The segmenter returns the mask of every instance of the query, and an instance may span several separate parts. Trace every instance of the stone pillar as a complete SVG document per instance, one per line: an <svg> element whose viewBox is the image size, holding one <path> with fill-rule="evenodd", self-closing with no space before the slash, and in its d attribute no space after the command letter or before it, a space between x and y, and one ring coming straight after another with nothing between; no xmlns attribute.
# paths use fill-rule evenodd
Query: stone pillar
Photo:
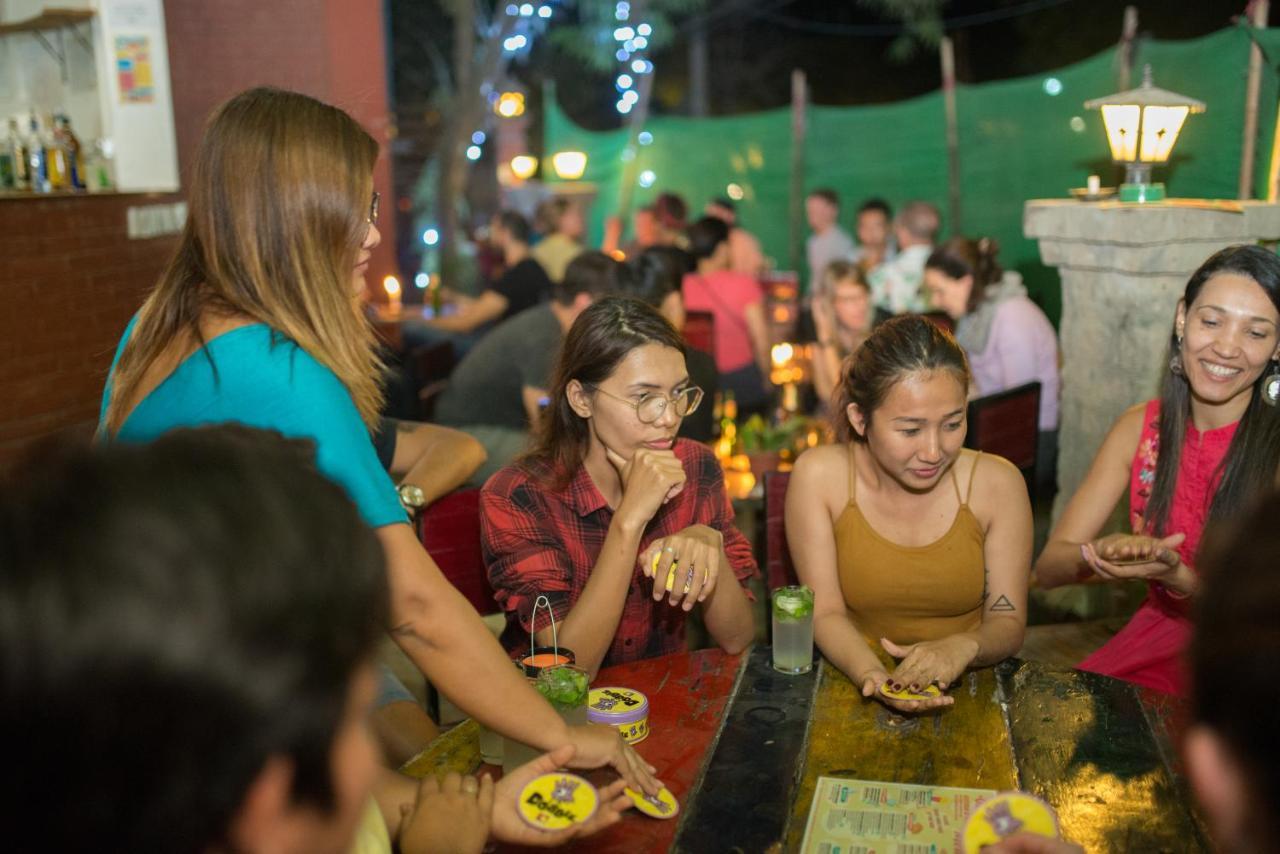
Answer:
<svg viewBox="0 0 1280 854"><path fill-rule="evenodd" d="M1130 405L1155 397L1168 356L1167 348L1177 302L1191 273L1214 252L1233 243L1280 240L1280 205L1257 202L1218 202L1187 200L1144 205L1109 202L1085 203L1072 200L1030 200L1024 210L1024 235L1039 241L1042 261L1060 270L1063 308L1059 336L1063 364L1058 472L1059 493L1054 508L1055 521L1080 484L1096 452L1115 419Z"/></svg>

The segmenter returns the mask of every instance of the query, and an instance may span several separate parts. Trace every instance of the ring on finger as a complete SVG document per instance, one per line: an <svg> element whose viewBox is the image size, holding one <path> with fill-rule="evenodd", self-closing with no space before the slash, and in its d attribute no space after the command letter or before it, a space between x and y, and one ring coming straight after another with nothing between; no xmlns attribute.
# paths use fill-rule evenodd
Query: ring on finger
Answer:
<svg viewBox="0 0 1280 854"><path fill-rule="evenodd" d="M468 777L462 780L461 788L464 792L471 793L478 793L478 783L474 778Z"/></svg>

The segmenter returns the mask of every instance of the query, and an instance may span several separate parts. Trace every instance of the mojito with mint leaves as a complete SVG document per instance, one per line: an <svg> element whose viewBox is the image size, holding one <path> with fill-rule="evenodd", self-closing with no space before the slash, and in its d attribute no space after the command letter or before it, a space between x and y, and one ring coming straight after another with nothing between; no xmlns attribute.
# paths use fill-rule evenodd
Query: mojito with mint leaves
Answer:
<svg viewBox="0 0 1280 854"><path fill-rule="evenodd" d="M813 653L813 617L814 595L812 590L805 586L788 586L776 589L772 595L772 634L773 666L776 671L795 675L807 673L812 669Z"/></svg>

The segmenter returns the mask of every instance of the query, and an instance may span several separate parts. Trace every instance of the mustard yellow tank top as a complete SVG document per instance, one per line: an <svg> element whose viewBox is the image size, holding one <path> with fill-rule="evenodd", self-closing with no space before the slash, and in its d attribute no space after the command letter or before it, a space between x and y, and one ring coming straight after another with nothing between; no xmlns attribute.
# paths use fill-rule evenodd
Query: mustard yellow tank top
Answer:
<svg viewBox="0 0 1280 854"><path fill-rule="evenodd" d="M876 651L882 636L900 645L938 639L948 635L975 630L980 625L985 581L984 530L968 505L978 462L976 458L965 498L961 499L953 463L950 474L960 505L950 529L934 542L920 547L903 546L888 540L873 529L856 504L854 453L849 447L849 502L835 523L837 567L843 595L853 622Z"/></svg>

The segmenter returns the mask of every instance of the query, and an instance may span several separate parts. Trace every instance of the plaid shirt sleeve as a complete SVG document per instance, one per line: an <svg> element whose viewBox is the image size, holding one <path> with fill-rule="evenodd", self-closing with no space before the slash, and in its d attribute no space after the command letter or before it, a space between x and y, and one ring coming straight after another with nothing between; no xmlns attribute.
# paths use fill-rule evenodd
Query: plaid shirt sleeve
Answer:
<svg viewBox="0 0 1280 854"><path fill-rule="evenodd" d="M530 619L537 597L546 595L557 622L563 620L569 611L571 582L568 572L570 559L554 526L548 523L551 516L540 492L523 472L508 466L495 474L482 489L480 503L482 549L495 600L508 616L515 615L525 631L536 631L551 625L544 609L539 611L538 627L534 628Z"/></svg>
<svg viewBox="0 0 1280 854"><path fill-rule="evenodd" d="M755 601L747 585L758 572L752 545L736 526L734 510L725 488L723 470L713 454L704 446L694 443L688 443L694 452L686 462L687 468L695 471L693 478L698 485L700 499L696 511L695 524L704 524L722 533L725 552L735 576L750 600Z"/></svg>

